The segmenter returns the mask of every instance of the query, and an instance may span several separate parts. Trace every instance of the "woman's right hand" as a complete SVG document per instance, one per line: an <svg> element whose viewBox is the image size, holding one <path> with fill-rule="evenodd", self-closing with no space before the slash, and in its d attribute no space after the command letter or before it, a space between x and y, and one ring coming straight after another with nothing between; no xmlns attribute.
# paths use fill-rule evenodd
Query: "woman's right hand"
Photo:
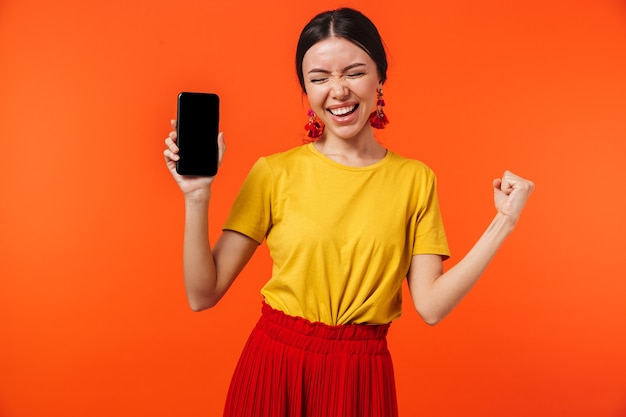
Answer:
<svg viewBox="0 0 626 417"><path fill-rule="evenodd" d="M168 136L165 140L166 149L164 151L164 155L167 167L176 182L185 196L185 198L202 199L209 199L211 185L215 177L195 176L183 176L177 173L176 168L176 163L180 158L178 154L176 124L176 120L171 120L171 125L174 130L170 132ZM218 166L221 165L222 160L225 150L225 145L223 132L218 133L218 147L219 151Z"/></svg>

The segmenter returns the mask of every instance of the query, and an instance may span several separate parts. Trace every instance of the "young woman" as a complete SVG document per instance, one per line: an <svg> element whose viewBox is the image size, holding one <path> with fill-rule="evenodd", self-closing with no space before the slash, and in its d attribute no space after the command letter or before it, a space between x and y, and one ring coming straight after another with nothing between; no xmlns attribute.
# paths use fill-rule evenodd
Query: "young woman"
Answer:
<svg viewBox="0 0 626 417"><path fill-rule="evenodd" d="M389 323L401 314L402 281L407 278L414 306L427 324L435 324L448 314L473 286L507 236L512 232L534 184L509 172L493 182L496 212L492 223L461 262L444 273L441 261L450 256L438 206L435 174L423 163L401 157L385 148L374 138L374 130L387 122L381 90L386 79L387 59L377 28L360 12L346 8L320 13L307 24L300 35L296 55L296 71L311 108L306 128L311 142L285 152L258 159L250 172L214 247L208 241L208 209L213 178L181 177L174 171L177 159L176 132L169 133L164 154L169 169L185 196L184 277L190 307L198 311L214 306L221 298L265 238L274 264L271 277L262 290L262 315L244 349L229 389L224 416L311 417L392 417L398 415L392 362L385 342ZM222 156L225 148L222 133L218 138Z"/></svg>

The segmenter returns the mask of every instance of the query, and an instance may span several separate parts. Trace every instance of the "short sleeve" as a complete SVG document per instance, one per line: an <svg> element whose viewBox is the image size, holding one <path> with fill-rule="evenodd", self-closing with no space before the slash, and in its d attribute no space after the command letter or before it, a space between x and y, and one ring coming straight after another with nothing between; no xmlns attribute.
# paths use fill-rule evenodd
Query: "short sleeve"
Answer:
<svg viewBox="0 0 626 417"><path fill-rule="evenodd" d="M245 180L231 209L229 216L222 229L235 231L245 235L255 240L260 244L264 239L271 226L271 197L272 181L270 169L265 158L260 158L253 166Z"/></svg>
<svg viewBox="0 0 626 417"><path fill-rule="evenodd" d="M431 171L431 175L427 184L422 191L422 197L420 200L420 209L416 220L413 251L413 255L422 254L435 254L442 255L446 260L450 254L445 231L438 201L437 190L437 184L435 175Z"/></svg>

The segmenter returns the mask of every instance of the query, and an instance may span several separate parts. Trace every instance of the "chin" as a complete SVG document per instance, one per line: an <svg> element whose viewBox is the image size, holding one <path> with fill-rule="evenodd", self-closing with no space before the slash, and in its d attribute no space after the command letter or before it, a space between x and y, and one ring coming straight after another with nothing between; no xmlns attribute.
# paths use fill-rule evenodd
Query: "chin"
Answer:
<svg viewBox="0 0 626 417"><path fill-rule="evenodd" d="M329 133L330 133L340 139L345 140L352 140L363 134L364 132L371 131L371 127L366 124L360 128L353 126L346 126L334 127L329 129Z"/></svg>

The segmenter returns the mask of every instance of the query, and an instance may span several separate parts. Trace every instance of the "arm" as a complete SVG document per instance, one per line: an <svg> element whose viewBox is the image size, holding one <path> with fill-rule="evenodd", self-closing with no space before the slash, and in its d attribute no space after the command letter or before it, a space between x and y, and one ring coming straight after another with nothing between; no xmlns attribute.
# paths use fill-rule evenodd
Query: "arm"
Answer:
<svg viewBox="0 0 626 417"><path fill-rule="evenodd" d="M200 311L214 306L222 297L249 260L258 246L256 241L244 235L231 231L224 231L212 250L208 236L209 219L208 210L211 194L211 186L215 177L190 177L180 176L176 171L176 162L179 158L176 143L176 132L172 131L165 140L166 146L164 155L167 167L183 193L185 201L185 222L183 252L184 280L187 297L190 307L195 311ZM225 150L223 134L218 135L219 158L220 164ZM176 123L173 119L171 127L176 128Z"/></svg>
<svg viewBox="0 0 626 417"><path fill-rule="evenodd" d="M460 302L478 280L509 234L513 231L528 197L534 188L534 184L507 171L501 179L494 180L494 197L497 213L490 225L473 247L461 261L449 270L444 273L441 256L437 255L414 255L411 264L407 277L411 296L416 309L425 322L431 325L437 324Z"/></svg>
<svg viewBox="0 0 626 417"><path fill-rule="evenodd" d="M209 200L200 200L186 199L185 224L183 252L184 282L189 304L193 311L200 311L214 306L223 296L252 256L259 245L256 241L242 234L232 231L223 231L212 250L208 236L208 226L209 222L208 209Z"/></svg>

